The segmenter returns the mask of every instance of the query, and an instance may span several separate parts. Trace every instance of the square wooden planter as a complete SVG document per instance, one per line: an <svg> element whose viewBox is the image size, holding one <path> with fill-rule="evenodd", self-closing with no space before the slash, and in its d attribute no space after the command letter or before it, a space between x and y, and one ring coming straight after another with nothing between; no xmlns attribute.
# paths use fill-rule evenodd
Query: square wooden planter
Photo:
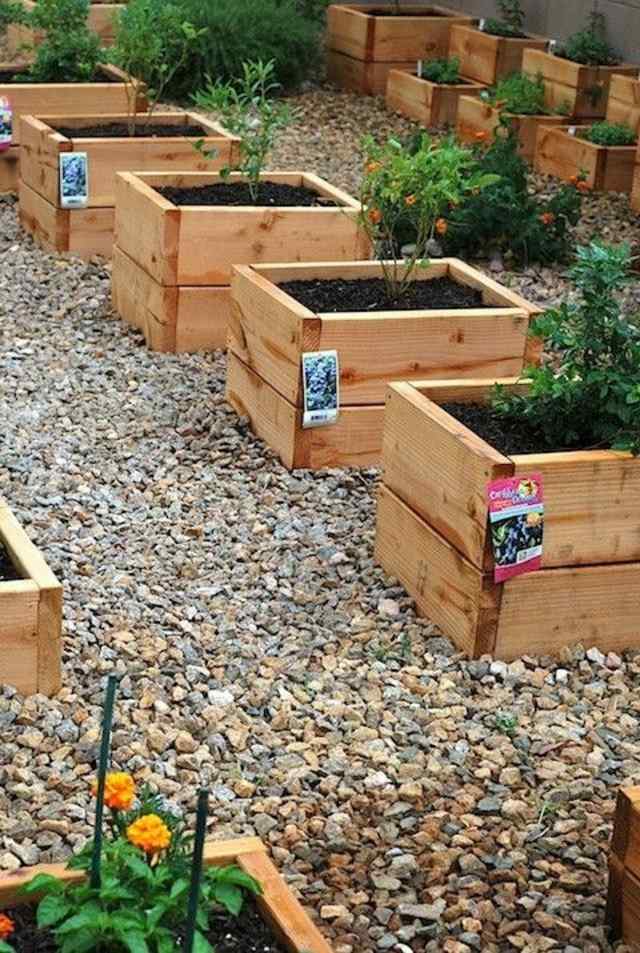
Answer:
<svg viewBox="0 0 640 953"><path fill-rule="evenodd" d="M531 34L524 38L497 37L486 33L471 25L455 25L451 27L449 57L459 57L461 74L483 84L492 85L499 79L521 70L524 51L531 48L545 50L548 45L548 39Z"/></svg>
<svg viewBox="0 0 640 953"><path fill-rule="evenodd" d="M20 219L23 226L46 249L61 253L68 252L88 258L98 254L111 258L115 215L115 177L117 172L132 170L163 170L178 166L186 171L217 169L234 161L238 140L229 135L219 124L190 112L155 112L147 121L150 126L192 123L200 125L206 131L202 136L97 138L67 137L55 131L55 127L78 128L126 121L126 114L91 116L24 116L21 121L21 146ZM59 198L59 155L70 152L87 152L89 196L87 208L62 209ZM195 149L194 143L202 138L207 149L217 151L215 158L208 160Z"/></svg>
<svg viewBox="0 0 640 953"><path fill-rule="evenodd" d="M586 127L572 127L563 125L554 127L540 127L537 138L534 165L537 171L554 176L566 181L584 172L586 176L585 182L591 189L599 191L631 192L632 189L637 145L602 147L580 137L579 132ZM569 131L573 128L577 131L574 135Z"/></svg>
<svg viewBox="0 0 640 953"><path fill-rule="evenodd" d="M628 125L637 132L640 131L640 80L637 75L632 76L616 74L611 77L609 91L609 97L607 106L606 117L609 122Z"/></svg>
<svg viewBox="0 0 640 953"><path fill-rule="evenodd" d="M16 569L23 578L15 581L0 581L0 684L10 684L26 695L37 693L52 695L60 688L61 674L62 588L36 547L31 541L7 506L0 503L0 540Z"/></svg>
<svg viewBox="0 0 640 953"><path fill-rule="evenodd" d="M488 653L507 660L526 654L552 654L562 647L579 642L615 652L640 644L640 460L624 452L590 451L503 455L440 407L447 402L483 403L489 398L494 381L391 383L387 395L383 447L383 486L378 499L376 559L413 597L420 613L434 622L457 646L473 657ZM545 524L542 569L496 585L493 580L493 559L488 529L487 483L495 479L541 472L544 484ZM504 379L505 387L524 388L527 384Z"/></svg>
<svg viewBox="0 0 640 953"><path fill-rule="evenodd" d="M113 42L115 34L115 21L120 12L126 8L124 3L91 2L87 19L87 25L90 30L98 35L104 45L109 45ZM37 32L25 25L15 24L8 24L6 35L7 49L10 56L22 52L21 48L26 45L31 46L37 45L44 37L44 33L40 31ZM22 0L22 5L28 13L32 13L36 6L35 0Z"/></svg>
<svg viewBox="0 0 640 953"><path fill-rule="evenodd" d="M486 87L471 80L456 84L438 84L422 78L416 75L415 67L411 70L391 70L389 73L386 92L386 104L389 109L422 123L427 127L452 126L456 123L459 102L462 96L478 96Z"/></svg>
<svg viewBox="0 0 640 953"><path fill-rule="evenodd" d="M156 188L165 186L186 187L220 183L220 176L214 173L121 174L116 178L116 237L112 275L113 307L125 321L141 329L151 349L162 351L189 351L225 347L230 305L230 285L233 264L286 260L338 261L369 257L368 241L358 225L359 202L313 174L300 172L271 172L263 174L263 180L310 188L333 204L311 207L178 206L164 198ZM230 181L242 181L240 174L232 174Z"/></svg>
<svg viewBox="0 0 640 953"><path fill-rule="evenodd" d="M316 314L276 286L285 281L329 278L362 278L381 277L379 262L332 264L292 264L235 267L232 285L232 311L229 336L227 399L241 416L248 416L255 433L273 448L287 468L318 468L340 466L373 466L380 461L385 390L390 379L465 377L519 373L526 362L536 359L535 345L527 335L530 318L539 309L456 259L443 259L418 272L417 281L447 276L458 282L481 290L486 308L395 312ZM302 428L303 400L301 361L303 352L337 349L340 363L340 412L336 424L308 429Z"/></svg>
<svg viewBox="0 0 640 953"><path fill-rule="evenodd" d="M419 59L435 59L447 57L451 25L457 23L472 23L474 18L449 9L438 4L413 5L400 15L387 14L375 16L374 11L380 10L380 5L375 3L355 6L344 4L330 4L327 13L327 66L328 78L339 86L369 95L384 95L389 71L394 68L414 69Z"/></svg>
<svg viewBox="0 0 640 953"><path fill-rule="evenodd" d="M622 940L625 945L637 949L640 944L640 786L629 786L621 789L618 794L609 862L609 879L606 915L606 921L610 931L609 938L612 943Z"/></svg>
<svg viewBox="0 0 640 953"><path fill-rule="evenodd" d="M468 96L461 96L459 104L456 131L458 138L463 142L477 142L478 133L486 133L491 139L500 122L501 111L482 99ZM565 116L533 115L506 113L518 137L520 154L529 162L533 162L536 148L536 140L539 129L544 126L556 126L565 125L567 121Z"/></svg>
<svg viewBox="0 0 640 953"><path fill-rule="evenodd" d="M260 882L263 892L255 901L264 919L284 946L293 953L332 953L331 947L311 920L305 910L289 889L269 857L265 847L259 838L248 837L205 844L204 861L207 866L221 866L236 864L245 872ZM18 892L20 887L27 883L37 874L44 873L54 876L68 883L81 881L85 876L82 872L69 870L62 864L44 864L0 876L0 911L23 901Z"/></svg>
<svg viewBox="0 0 640 953"><path fill-rule="evenodd" d="M555 111L563 111L577 119L592 119L603 118L606 114L611 79L616 74L637 77L639 67L629 64L623 64L613 67L590 67L576 63L542 49L527 49L522 59L522 71L533 77L542 76L545 84L546 107Z"/></svg>
<svg viewBox="0 0 640 953"><path fill-rule="evenodd" d="M71 83L45 84L0 82L0 96L9 99L13 113L12 144L10 149L0 153L0 192L17 191L19 179L20 120L22 116L40 113L49 115L60 114L64 112L89 114L120 113L127 109L127 98L124 72L113 65L104 64L100 68L101 82L75 84ZM5 77L9 74L24 73L29 67L29 62L0 64L0 74ZM146 97L141 95L138 100L138 109L143 112L147 107Z"/></svg>
<svg viewBox="0 0 640 953"><path fill-rule="evenodd" d="M632 191L630 200L631 206L636 212L640 212L640 140L637 148L633 176Z"/></svg>

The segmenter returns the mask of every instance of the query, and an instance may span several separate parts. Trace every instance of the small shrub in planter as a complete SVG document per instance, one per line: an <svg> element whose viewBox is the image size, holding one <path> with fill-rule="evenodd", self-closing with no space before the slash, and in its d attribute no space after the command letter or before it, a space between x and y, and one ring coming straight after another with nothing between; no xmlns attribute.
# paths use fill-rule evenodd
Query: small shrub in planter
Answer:
<svg viewBox="0 0 640 953"><path fill-rule="evenodd" d="M454 57L449 59L440 59L420 62L419 71L399 70L391 70L388 77L386 93L386 103L388 108L420 122L428 128L455 124L460 99L463 95L478 96L485 87L461 76L459 59Z"/></svg>
<svg viewBox="0 0 640 953"><path fill-rule="evenodd" d="M632 128L625 124L612 123L607 121L595 123L588 129L579 131L580 136L588 141L600 146L628 146L635 145L637 138L637 134Z"/></svg>
<svg viewBox="0 0 640 953"><path fill-rule="evenodd" d="M497 6L500 14L500 18L487 18L483 28L484 32L493 36L523 38L527 35L523 32L525 15L519 0L497 0Z"/></svg>
<svg viewBox="0 0 640 953"><path fill-rule="evenodd" d="M99 72L100 63L104 56L99 37L88 29L87 22L90 0L38 0L33 12L29 18L30 25L44 33L43 39L33 47L34 59L27 70L17 76L16 82L47 83L85 83L94 81Z"/></svg>
<svg viewBox="0 0 640 953"><path fill-rule="evenodd" d="M589 66L616 66L620 64L619 56L610 44L607 38L606 20L603 14L592 10L588 15L587 23L584 28L571 35L564 45L559 48L557 55L576 63Z"/></svg>
<svg viewBox="0 0 640 953"><path fill-rule="evenodd" d="M577 176L582 176L585 187L602 191L632 192L637 148L636 143L637 133L625 123L612 123L607 120L587 127L558 125L554 127L539 127L533 164L538 171L571 181Z"/></svg>

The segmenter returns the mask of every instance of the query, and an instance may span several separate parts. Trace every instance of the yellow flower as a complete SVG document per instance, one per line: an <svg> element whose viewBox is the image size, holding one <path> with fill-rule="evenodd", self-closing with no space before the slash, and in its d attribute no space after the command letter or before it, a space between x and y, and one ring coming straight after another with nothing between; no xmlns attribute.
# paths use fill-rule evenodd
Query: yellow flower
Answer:
<svg viewBox="0 0 640 953"><path fill-rule="evenodd" d="M171 840L171 833L160 817L153 814L141 816L127 828L127 837L130 842L148 854L155 854L167 848Z"/></svg>
<svg viewBox="0 0 640 953"><path fill-rule="evenodd" d="M14 923L9 917L4 914L0 914L0 941L5 941L13 933L15 928Z"/></svg>
<svg viewBox="0 0 640 953"><path fill-rule="evenodd" d="M111 772L106 775L105 784L105 804L110 808L114 810L129 810L135 798L135 784L133 779L129 774L122 772ZM97 793L97 782L93 782L92 791L95 797Z"/></svg>

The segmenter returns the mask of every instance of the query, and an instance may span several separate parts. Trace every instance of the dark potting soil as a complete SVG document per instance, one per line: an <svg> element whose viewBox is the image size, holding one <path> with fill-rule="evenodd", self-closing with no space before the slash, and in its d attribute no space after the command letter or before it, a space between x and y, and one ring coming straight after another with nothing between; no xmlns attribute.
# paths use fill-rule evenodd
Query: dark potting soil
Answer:
<svg viewBox="0 0 640 953"><path fill-rule="evenodd" d="M522 39L529 38L527 34L523 32L511 32L507 33L497 30L495 31L486 27L481 31L489 35L507 39Z"/></svg>
<svg viewBox="0 0 640 953"><path fill-rule="evenodd" d="M467 403L443 403L441 408L467 427L493 447L504 455L549 452L554 450L580 449L575 447L549 448L541 434L520 420L513 420L502 417L489 406L483 404Z"/></svg>
<svg viewBox="0 0 640 953"><path fill-rule="evenodd" d="M404 17L410 17L423 16L436 17L445 16L445 14L429 9L416 12L412 12L409 10L401 10L397 12L394 12L384 8L378 8L376 9L368 10L367 15L379 17L393 18Z"/></svg>
<svg viewBox="0 0 640 953"><path fill-rule="evenodd" d="M158 138L181 137L195 137L200 138L208 134L201 126L194 124L148 124L137 123L132 137L127 123L115 123L78 127L51 126L55 131L68 138Z"/></svg>
<svg viewBox="0 0 640 953"><path fill-rule="evenodd" d="M187 188L168 186L155 189L165 198L178 206L201 205L206 206L304 207L323 206L335 207L337 203L322 196L315 191L304 186L294 186L282 183L260 182L257 201L252 198L248 184L240 182L223 183Z"/></svg>
<svg viewBox="0 0 640 953"><path fill-rule="evenodd" d="M8 554L1 542L0 545L0 582L16 580L22 578L20 574L16 569L8 555Z"/></svg>
<svg viewBox="0 0 640 953"><path fill-rule="evenodd" d="M217 953L287 953L286 949L274 935L271 929L259 912L255 903L248 899L240 917L236 918L229 914L210 914L211 929L207 938ZM9 939L18 953L59 953L52 931L45 929L40 931L36 926L36 907L22 906L4 912L14 921L16 928L15 932Z"/></svg>
<svg viewBox="0 0 640 953"><path fill-rule="evenodd" d="M279 287L309 309L317 313L451 309L485 308L480 291L458 283L446 277L427 280L414 280L400 299L390 300L387 296L386 284L382 278L360 279L320 279L283 282Z"/></svg>

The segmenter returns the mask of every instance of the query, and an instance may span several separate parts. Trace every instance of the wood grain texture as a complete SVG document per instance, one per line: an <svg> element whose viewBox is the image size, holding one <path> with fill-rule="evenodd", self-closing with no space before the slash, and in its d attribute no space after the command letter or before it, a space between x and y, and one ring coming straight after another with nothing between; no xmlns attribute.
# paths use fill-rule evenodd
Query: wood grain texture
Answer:
<svg viewBox="0 0 640 953"><path fill-rule="evenodd" d="M428 127L455 126L461 96L478 96L485 86L471 81L466 81L455 85L437 84L416 76L415 67L411 70L390 70L388 77L386 91L386 102L387 108L419 122Z"/></svg>
<svg viewBox="0 0 640 953"><path fill-rule="evenodd" d="M388 77L391 70L407 70L415 69L416 60L399 60L386 63L370 61L356 58L335 50L329 49L326 53L326 61L327 79L339 88L369 96L385 96Z"/></svg>
<svg viewBox="0 0 640 953"><path fill-rule="evenodd" d="M501 111L478 98L463 95L459 101L456 131L456 135L463 143L477 142L480 133L492 137L500 122ZM536 148L536 139L538 131L542 126L558 126L566 124L566 116L530 115L505 113L518 137L520 154L529 162L533 162Z"/></svg>
<svg viewBox="0 0 640 953"><path fill-rule="evenodd" d="M606 114L611 80L614 75L619 74L637 77L639 67L624 63L614 67L591 67L575 63L541 49L529 49L523 54L522 71L533 77L541 75L545 83L545 105L552 110L561 110L578 120L604 118Z"/></svg>
<svg viewBox="0 0 640 953"><path fill-rule="evenodd" d="M532 35L522 39L502 37L496 37L481 31L472 25L456 24L451 27L450 38L449 57L459 57L461 74L483 84L493 85L497 80L521 69L524 51L531 48L545 50L548 44L548 39Z"/></svg>
<svg viewBox="0 0 640 953"><path fill-rule="evenodd" d="M19 206L19 218L21 226L31 235L37 243L47 251L56 252L64 252L69 250L69 215L68 210L59 210L35 191L21 181L18 188Z"/></svg>
<svg viewBox="0 0 640 953"><path fill-rule="evenodd" d="M640 80L637 75L614 74L611 78L609 90L606 117L609 122L626 124L634 129L636 133L640 132Z"/></svg>
<svg viewBox="0 0 640 953"><path fill-rule="evenodd" d="M17 193L19 180L19 163L20 151L18 146L12 146L0 154L0 194L5 193Z"/></svg>
<svg viewBox="0 0 640 953"><path fill-rule="evenodd" d="M599 146L575 135L569 135L568 126L541 127L538 132L537 144L534 164L537 171L554 176L566 181L578 175L582 172L586 173L586 182L589 187L597 191L631 192L635 167L636 145L625 147L607 147Z"/></svg>
<svg viewBox="0 0 640 953"><path fill-rule="evenodd" d="M115 21L120 12L125 9L126 4L118 3L99 2L90 4L87 17L87 25L91 32L96 33L105 45L110 45L113 41L115 34ZM7 29L6 37L8 53L12 56L20 52L24 45L36 45L40 43L45 35L43 31L36 31L26 25L16 24L10 24ZM28 13L32 12L36 5L34 0L22 0L22 5Z"/></svg>

